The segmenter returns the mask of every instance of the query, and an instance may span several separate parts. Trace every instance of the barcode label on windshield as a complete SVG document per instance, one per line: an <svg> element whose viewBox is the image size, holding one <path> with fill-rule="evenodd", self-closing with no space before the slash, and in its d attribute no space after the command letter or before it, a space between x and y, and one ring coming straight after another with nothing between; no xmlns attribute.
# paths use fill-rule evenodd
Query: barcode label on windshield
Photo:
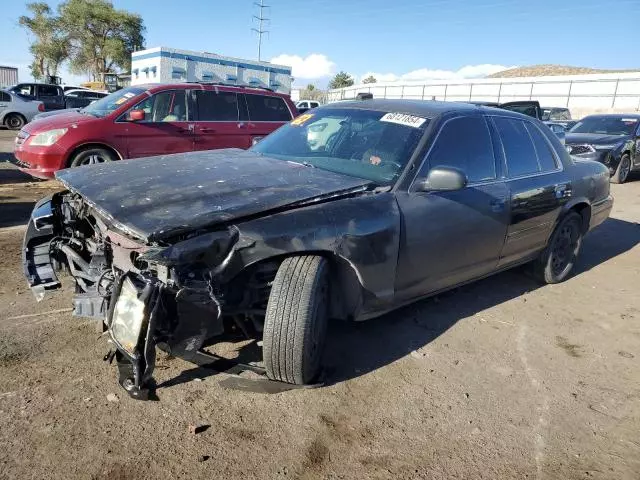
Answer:
<svg viewBox="0 0 640 480"><path fill-rule="evenodd" d="M380 121L398 124L415 128L420 128L427 119L420 117L406 114L398 113L386 113L380 120Z"/></svg>

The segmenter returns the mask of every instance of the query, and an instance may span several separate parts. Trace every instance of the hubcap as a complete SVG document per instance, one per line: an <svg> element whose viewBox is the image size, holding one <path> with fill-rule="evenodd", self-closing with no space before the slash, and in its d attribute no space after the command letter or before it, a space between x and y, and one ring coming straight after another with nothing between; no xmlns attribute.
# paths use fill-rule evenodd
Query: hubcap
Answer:
<svg viewBox="0 0 640 480"><path fill-rule="evenodd" d="M559 276L567 267L576 253L578 247L579 235L578 226L574 223L569 223L571 224L564 225L554 241L552 248L551 266L554 274Z"/></svg>
<svg viewBox="0 0 640 480"><path fill-rule="evenodd" d="M91 165L105 162L104 158L97 154L93 154L88 156L83 160L81 164L84 165Z"/></svg>

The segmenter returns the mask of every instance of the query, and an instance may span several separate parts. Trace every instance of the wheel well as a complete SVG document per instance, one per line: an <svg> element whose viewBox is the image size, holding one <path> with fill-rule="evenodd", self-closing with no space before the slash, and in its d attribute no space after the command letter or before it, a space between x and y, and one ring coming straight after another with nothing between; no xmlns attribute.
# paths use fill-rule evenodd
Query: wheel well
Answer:
<svg viewBox="0 0 640 480"><path fill-rule="evenodd" d="M326 258L330 262L331 282L331 317L343 319L355 318L362 305L363 295L363 288L357 272L353 266L345 259L327 251L306 251L291 253L265 259L248 266L232 278L228 284L232 286L229 290L238 292L247 288L233 283L238 282L242 283L249 281L261 288L260 283L253 280L256 273L262 275L266 272L272 272L274 278L279 267L286 257L316 255Z"/></svg>
<svg viewBox="0 0 640 480"><path fill-rule="evenodd" d="M591 207L586 203L581 202L571 207L570 211L574 211L579 214L580 214L582 219L582 223L583 233L586 233L589 229L589 225L591 217Z"/></svg>
<svg viewBox="0 0 640 480"><path fill-rule="evenodd" d="M107 150L113 154L115 158L119 159L123 159L123 157L118 151L111 147L105 144L99 143L91 143L87 144L84 144L77 147L69 154L65 162L65 166L69 167L73 158L79 153L85 150L93 148L101 148Z"/></svg>
<svg viewBox="0 0 640 480"><path fill-rule="evenodd" d="M6 114L5 115L3 119L3 124L6 125L6 123L7 119L13 115L15 115L20 117L25 121L23 122L27 123L26 117L22 114L18 112L10 112Z"/></svg>

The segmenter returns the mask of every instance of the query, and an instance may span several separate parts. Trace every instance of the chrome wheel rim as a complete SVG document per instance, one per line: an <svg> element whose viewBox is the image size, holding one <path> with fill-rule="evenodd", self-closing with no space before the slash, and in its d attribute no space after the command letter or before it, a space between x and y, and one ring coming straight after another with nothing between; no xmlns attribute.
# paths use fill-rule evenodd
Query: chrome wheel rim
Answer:
<svg viewBox="0 0 640 480"><path fill-rule="evenodd" d="M104 163L106 160L105 158L98 154L91 154L86 157L81 163L81 165L92 165L100 163Z"/></svg>
<svg viewBox="0 0 640 480"><path fill-rule="evenodd" d="M626 180L627 177L630 171L630 158L626 157L622 159L620 166L620 180L622 181Z"/></svg>

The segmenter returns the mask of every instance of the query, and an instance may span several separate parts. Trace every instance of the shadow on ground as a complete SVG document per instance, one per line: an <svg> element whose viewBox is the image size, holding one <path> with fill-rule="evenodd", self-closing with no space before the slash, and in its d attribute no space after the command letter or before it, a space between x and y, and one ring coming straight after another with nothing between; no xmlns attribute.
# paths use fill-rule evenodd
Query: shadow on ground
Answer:
<svg viewBox="0 0 640 480"><path fill-rule="evenodd" d="M324 362L325 366L324 383L333 384L360 376L389 364L426 345L445 332L459 321L541 287L541 285L528 276L526 267L521 267L453 290L435 298L421 301L376 319L361 323L334 322L330 325ZM579 275L633 248L640 243L640 224L610 218L586 237L576 274ZM187 370L159 387L175 386L190 380L215 375L215 371L197 367ZM238 351L238 362L260 361L261 350L254 343Z"/></svg>
<svg viewBox="0 0 640 480"><path fill-rule="evenodd" d="M22 172L16 168L6 168L2 167L4 168L0 168L0 185L5 184L13 184L28 183L36 181L34 178ZM12 157L12 154L4 153L0 152L0 163L5 162L9 163L9 157Z"/></svg>
<svg viewBox="0 0 640 480"><path fill-rule="evenodd" d="M7 203L0 203L0 224L0 228L17 226L27 224L35 204L35 202L11 202ZM0 202L10 198L11 197L0 197Z"/></svg>

